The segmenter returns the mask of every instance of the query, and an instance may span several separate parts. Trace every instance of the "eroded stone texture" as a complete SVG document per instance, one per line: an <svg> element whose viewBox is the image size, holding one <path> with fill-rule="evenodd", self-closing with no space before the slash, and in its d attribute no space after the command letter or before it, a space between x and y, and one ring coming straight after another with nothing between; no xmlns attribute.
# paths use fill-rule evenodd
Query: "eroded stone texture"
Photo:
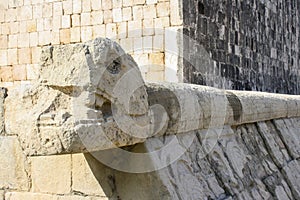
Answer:
<svg viewBox="0 0 300 200"><path fill-rule="evenodd" d="M156 156L154 155L139 161L133 155L121 158L115 151L110 150L95 152L83 156L79 154L74 161L80 165L77 169L82 169L81 163L87 163L90 168L86 173L92 172L108 198L117 199L210 199L299 199L299 162L292 158L286 147L282 145L283 141L280 137L280 133L275 122L271 121L248 124L230 127L226 126L222 129L213 128L199 131L193 131L183 134L166 136L147 139L145 143L132 146L123 150L133 153L144 153L155 152ZM116 166L129 166L128 170L154 169L158 170L148 173L129 173L119 171ZM292 118L284 121L294 122L295 126L299 126L299 118ZM288 132L294 127L285 127L280 130ZM104 156L109 156L111 162L105 163ZM285 160L281 161L281 155L286 151ZM169 165L165 166L161 165L165 160ZM112 162L119 162L114 166ZM173 143L175 138L178 143Z"/></svg>
<svg viewBox="0 0 300 200"><path fill-rule="evenodd" d="M134 60L122 50L118 44L107 39L99 38L84 44L45 47L41 56L41 65L40 80L26 87L21 87L9 92L6 104L6 133L19 135L22 147L27 155L44 155L74 152L92 151L137 143L145 140L145 138L131 136L121 131L112 117L112 107L122 116L130 117L135 116L139 118L137 124L148 124L151 108L148 110L147 94L142 77Z"/></svg>
<svg viewBox="0 0 300 200"><path fill-rule="evenodd" d="M24 190L28 190L30 183L28 175L29 169L27 160L20 146L17 136L0 136L0 153L1 151L0 158L0 189L7 189Z"/></svg>

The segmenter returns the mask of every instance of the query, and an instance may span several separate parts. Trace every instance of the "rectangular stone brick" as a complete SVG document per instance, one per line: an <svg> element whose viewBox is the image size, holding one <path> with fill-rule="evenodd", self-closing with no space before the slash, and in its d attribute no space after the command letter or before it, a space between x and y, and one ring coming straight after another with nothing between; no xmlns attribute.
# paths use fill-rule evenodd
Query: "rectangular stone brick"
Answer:
<svg viewBox="0 0 300 200"><path fill-rule="evenodd" d="M43 16L43 8L41 4L37 5L34 5L33 8L33 19L41 19Z"/></svg>
<svg viewBox="0 0 300 200"><path fill-rule="evenodd" d="M59 33L60 38L60 42L63 44L69 44L70 42L70 29L61 29Z"/></svg>
<svg viewBox="0 0 300 200"><path fill-rule="evenodd" d="M116 24L112 23L108 23L110 24L106 24L106 37L111 38L116 38L117 32Z"/></svg>
<svg viewBox="0 0 300 200"><path fill-rule="evenodd" d="M82 12L90 12L91 10L91 0L81 0L82 2ZM100 1L102 0L98 0Z"/></svg>
<svg viewBox="0 0 300 200"><path fill-rule="evenodd" d="M27 25L26 21L21 22L23 23L19 23L19 33L27 33Z"/></svg>
<svg viewBox="0 0 300 200"><path fill-rule="evenodd" d="M32 32L36 32L37 30L36 20L29 20L31 21L27 21L27 32L31 33Z"/></svg>
<svg viewBox="0 0 300 200"><path fill-rule="evenodd" d="M20 32L19 29L19 22L10 22L9 25L9 34L16 34Z"/></svg>
<svg viewBox="0 0 300 200"><path fill-rule="evenodd" d="M32 62L33 64L37 64L41 61L40 60L41 47L31 47Z"/></svg>
<svg viewBox="0 0 300 200"><path fill-rule="evenodd" d="M71 26L71 19L70 15L63 15L61 18L61 28L70 28Z"/></svg>
<svg viewBox="0 0 300 200"><path fill-rule="evenodd" d="M158 51L163 52L165 50L164 47L164 35L154 35L153 38L153 51L156 51L154 52Z"/></svg>
<svg viewBox="0 0 300 200"><path fill-rule="evenodd" d="M44 31L51 30L52 30L52 22L53 22L52 18L44 18L44 22L43 29Z"/></svg>
<svg viewBox="0 0 300 200"><path fill-rule="evenodd" d="M133 12L132 10L133 14L133 18L134 20L138 20L143 19L143 7L141 6L135 6L132 8Z"/></svg>
<svg viewBox="0 0 300 200"><path fill-rule="evenodd" d="M0 35L0 49L7 49L8 45L8 35Z"/></svg>
<svg viewBox="0 0 300 200"><path fill-rule="evenodd" d="M18 56L18 52L16 48L12 49L8 49L7 51L8 57L8 63L6 64L10 65L13 65L18 64L18 58L17 60Z"/></svg>
<svg viewBox="0 0 300 200"><path fill-rule="evenodd" d="M103 11L93 11L91 14L91 24L94 25L103 24Z"/></svg>
<svg viewBox="0 0 300 200"><path fill-rule="evenodd" d="M142 35L142 21L140 20L137 20L133 21L129 21L128 24L128 37L141 37Z"/></svg>
<svg viewBox="0 0 300 200"><path fill-rule="evenodd" d="M91 0L91 8L93 11L98 10L100 10L102 6L101 5L102 0Z"/></svg>
<svg viewBox="0 0 300 200"><path fill-rule="evenodd" d="M7 50L0 50L0 66L6 66L8 63L8 59Z"/></svg>
<svg viewBox="0 0 300 200"><path fill-rule="evenodd" d="M133 46L134 50L135 55L136 54L140 54L143 53L143 40L140 36L139 38L134 38Z"/></svg>
<svg viewBox="0 0 300 200"><path fill-rule="evenodd" d="M112 23L112 17L113 19L112 15L112 11L110 10L104 10L103 14L104 18L104 24Z"/></svg>
<svg viewBox="0 0 300 200"><path fill-rule="evenodd" d="M3 23L5 20L5 12L0 12L0 23Z"/></svg>
<svg viewBox="0 0 300 200"><path fill-rule="evenodd" d="M122 9L120 8L116 8L112 10L113 20L113 22L122 22Z"/></svg>
<svg viewBox="0 0 300 200"><path fill-rule="evenodd" d="M154 19L155 33L156 34L164 34L164 28L165 28L170 26L170 22L169 17L161 17L163 18L158 18Z"/></svg>
<svg viewBox="0 0 300 200"><path fill-rule="evenodd" d="M116 36L120 39L128 37L127 36L127 22L120 22L122 23L118 23L117 26L117 32L118 36Z"/></svg>
<svg viewBox="0 0 300 200"><path fill-rule="evenodd" d="M122 20L124 21L128 21L132 20L132 8L130 7L126 7L128 8L123 8L122 11Z"/></svg>
<svg viewBox="0 0 300 200"><path fill-rule="evenodd" d="M106 25L104 24L100 25L93 26L93 38L100 37L105 37L106 35L106 28L105 30Z"/></svg>
<svg viewBox="0 0 300 200"><path fill-rule="evenodd" d="M120 39L120 42L119 42L122 47L125 51L127 53L132 53L133 51L133 38L123 38L125 39Z"/></svg>
<svg viewBox="0 0 300 200"><path fill-rule="evenodd" d="M70 40L72 43L79 42L80 42L81 38L81 28L79 27L73 27L75 28L71 28L70 31L71 36L69 37L71 37Z"/></svg>
<svg viewBox="0 0 300 200"><path fill-rule="evenodd" d="M10 34L9 23L5 23L1 24L1 33L4 34Z"/></svg>
<svg viewBox="0 0 300 200"><path fill-rule="evenodd" d="M9 35L8 38L8 48L17 48L18 44L18 35L14 34L13 35Z"/></svg>
<svg viewBox="0 0 300 200"><path fill-rule="evenodd" d="M72 156L72 181L73 179L72 189L83 193L89 195L106 196L100 184L97 179L96 180L97 174L95 177L94 173L104 173L101 171L92 171L90 164L94 167L100 164L95 160L96 161L92 160L90 158L88 163L83 154L76 154L72 155Z"/></svg>
<svg viewBox="0 0 300 200"><path fill-rule="evenodd" d="M92 39L93 37L92 26L84 26L86 27L81 27L81 41L84 42L85 42Z"/></svg>
<svg viewBox="0 0 300 200"><path fill-rule="evenodd" d="M73 13L76 14L83 12L82 11L82 4L81 0L73 0Z"/></svg>
<svg viewBox="0 0 300 200"><path fill-rule="evenodd" d="M52 30L56 30L57 31L62 28L62 18L61 20L62 16L54 16L52 19Z"/></svg>
<svg viewBox="0 0 300 200"><path fill-rule="evenodd" d="M37 46L38 44L38 33L37 32L33 32L29 34L29 45L32 46Z"/></svg>
<svg viewBox="0 0 300 200"><path fill-rule="evenodd" d="M149 56L149 62L151 63L150 70L151 71L163 71L164 69L164 53L150 53Z"/></svg>
<svg viewBox="0 0 300 200"><path fill-rule="evenodd" d="M91 25L91 14L89 13L81 13L81 26L86 26Z"/></svg>
<svg viewBox="0 0 300 200"><path fill-rule="evenodd" d="M75 14L71 16L72 27L75 27L80 26L81 22L80 21L80 15L79 14Z"/></svg>
<svg viewBox="0 0 300 200"><path fill-rule="evenodd" d="M13 67L8 66L10 67L0 67L0 78L2 82L9 82L13 81L12 68Z"/></svg>
<svg viewBox="0 0 300 200"><path fill-rule="evenodd" d="M71 189L71 155L54 155L56 156L35 157L31 157L31 167L32 189L33 192L38 192L58 194L66 194L70 193Z"/></svg>
<svg viewBox="0 0 300 200"><path fill-rule="evenodd" d="M181 0L170 0L170 21L172 26L176 26L184 24L183 23L182 16L181 17L182 13L180 9L182 8L181 7L180 4L182 4Z"/></svg>
<svg viewBox="0 0 300 200"><path fill-rule="evenodd" d="M54 30L52 31L51 32L51 44L54 45L60 44L60 31L58 30Z"/></svg>
<svg viewBox="0 0 300 200"><path fill-rule="evenodd" d="M18 12L17 19L20 21L24 20L28 20L32 19L33 15L33 11L32 6L24 6L16 8L18 9ZM51 13L52 15L52 12Z"/></svg>
<svg viewBox="0 0 300 200"><path fill-rule="evenodd" d="M102 9L104 10L108 10L112 9L112 0L102 0Z"/></svg>
<svg viewBox="0 0 300 200"><path fill-rule="evenodd" d="M49 45L51 42L51 31L41 31L41 33L40 31L38 35L39 37L39 45L43 46L45 45Z"/></svg>
<svg viewBox="0 0 300 200"><path fill-rule="evenodd" d="M154 35L154 20L152 19L144 19L143 22L143 36Z"/></svg>
<svg viewBox="0 0 300 200"><path fill-rule="evenodd" d="M151 36L144 36L146 37L142 37L143 41L143 49L144 53L152 53L153 45L153 37Z"/></svg>
<svg viewBox="0 0 300 200"><path fill-rule="evenodd" d="M5 195L5 199L8 200L58 200L58 197L54 195L46 194L35 193L27 192L7 192Z"/></svg>
<svg viewBox="0 0 300 200"><path fill-rule="evenodd" d="M5 20L2 22L6 21L4 22L13 22L17 20L17 16L18 12L17 14L17 9L11 9L13 8L6 10L7 11L2 13L4 14L5 12Z"/></svg>
<svg viewBox="0 0 300 200"><path fill-rule="evenodd" d="M0 155L0 187L10 189L27 190L29 186L29 182L26 173L25 168L27 167L26 164L26 159L21 149L20 145L16 136L0 136L0 152L2 152Z"/></svg>
<svg viewBox="0 0 300 200"><path fill-rule="evenodd" d="M53 5L53 16L62 16L63 14L63 3L61 2L54 2Z"/></svg>
<svg viewBox="0 0 300 200"><path fill-rule="evenodd" d="M148 6L143 6L143 11L144 19L151 19L156 18L157 14L156 16L156 7L153 5L146 5Z"/></svg>
<svg viewBox="0 0 300 200"><path fill-rule="evenodd" d="M44 21L42 17L41 19L37 19L37 31L39 32L44 31Z"/></svg>
<svg viewBox="0 0 300 200"><path fill-rule="evenodd" d="M22 81L27 79L26 65L14 65L13 68L13 80L16 81Z"/></svg>
<svg viewBox="0 0 300 200"><path fill-rule="evenodd" d="M44 3L43 6L43 18L53 17L52 16L53 12L52 7L52 3Z"/></svg>
<svg viewBox="0 0 300 200"><path fill-rule="evenodd" d="M20 48L25 47L29 47L29 33L22 33L18 35L18 47Z"/></svg>
<svg viewBox="0 0 300 200"><path fill-rule="evenodd" d="M31 62L31 50L28 46L27 48L19 48L18 51L18 63L21 64L30 64Z"/></svg>
<svg viewBox="0 0 300 200"><path fill-rule="evenodd" d="M63 1L63 12L66 16L68 14L72 14L73 10L72 12L72 6L73 8L72 4L72 0L65 0L67 1Z"/></svg>
<svg viewBox="0 0 300 200"><path fill-rule="evenodd" d="M156 7L157 9L157 16L160 17L165 17L170 15L170 3L168 2L160 2L162 3L158 3Z"/></svg>

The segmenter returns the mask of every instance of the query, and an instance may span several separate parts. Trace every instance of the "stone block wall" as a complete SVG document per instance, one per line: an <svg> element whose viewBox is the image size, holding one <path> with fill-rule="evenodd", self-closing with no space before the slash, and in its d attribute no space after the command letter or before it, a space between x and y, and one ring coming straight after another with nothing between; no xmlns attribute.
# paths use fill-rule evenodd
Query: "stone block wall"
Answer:
<svg viewBox="0 0 300 200"><path fill-rule="evenodd" d="M66 0L1 0L0 6L0 85L6 87L27 83L38 78L40 50L42 46L84 42L97 37L107 37L115 40L129 53L134 56L141 69L144 78L148 80L161 81L165 79L165 30L171 27L181 26L182 22L181 11L179 13L178 0Z"/></svg>
<svg viewBox="0 0 300 200"><path fill-rule="evenodd" d="M184 73L187 82L229 89L264 91L278 93L300 94L300 65L300 55L299 51L300 47L300 2L296 0L287 1L279 0L274 1L248 0L230 0L226 1L212 0L187 0L183 2L183 8L184 28L185 34L196 42L191 43L185 42L184 49L186 50L185 54L190 62L185 62Z"/></svg>

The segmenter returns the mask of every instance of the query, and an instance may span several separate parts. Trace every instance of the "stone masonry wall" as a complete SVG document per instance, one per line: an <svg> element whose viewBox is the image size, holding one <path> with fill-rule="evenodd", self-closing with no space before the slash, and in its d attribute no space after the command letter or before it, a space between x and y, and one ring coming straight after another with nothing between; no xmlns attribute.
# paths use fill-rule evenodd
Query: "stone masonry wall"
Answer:
<svg viewBox="0 0 300 200"><path fill-rule="evenodd" d="M132 54L141 68L142 73L145 79L149 80L158 81L164 80L165 62L165 29L182 25L182 20L180 16L178 4L178 0L70 0L2 0L0 3L0 76L1 86L8 87L15 85L23 84L29 81L37 79L39 68L39 59L41 46L84 42L97 37L107 37L113 39L122 45L126 52Z"/></svg>
<svg viewBox="0 0 300 200"><path fill-rule="evenodd" d="M296 0L285 1L285 0L268 1L256 0L230 0L226 1L212 0L187 0L183 2L184 32L199 44L185 42L186 55L191 63L185 62L184 73L186 81L191 83L202 84L222 88L230 89L264 91L278 93L300 94L300 66L300 55L299 51L300 45L300 2Z"/></svg>

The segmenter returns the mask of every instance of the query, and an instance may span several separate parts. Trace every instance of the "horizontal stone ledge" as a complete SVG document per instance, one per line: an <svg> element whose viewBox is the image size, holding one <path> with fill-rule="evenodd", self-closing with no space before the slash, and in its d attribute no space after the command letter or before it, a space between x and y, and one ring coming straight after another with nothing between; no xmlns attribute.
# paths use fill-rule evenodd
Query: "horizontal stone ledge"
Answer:
<svg viewBox="0 0 300 200"><path fill-rule="evenodd" d="M244 124L281 118L285 118L300 117L300 95L295 95L277 94L264 92L248 91L225 90L204 86L180 83L147 83L148 96L150 103L156 102L173 108L169 109L174 112L179 112L180 117L177 119L172 119L173 123L177 122L179 127L176 132L183 132L200 129L204 129L226 125L234 126ZM172 112L169 113L171 116Z"/></svg>
<svg viewBox="0 0 300 200"><path fill-rule="evenodd" d="M287 118L300 116L300 96L274 94L258 92L234 91L229 91L203 86L180 83L145 83L136 63L130 55L126 54L118 44L107 39L98 38L83 44L65 45L46 47L42 50L40 79L30 85L17 88L9 91L4 103L4 111L5 131L7 135L18 135L22 148L26 155L49 155L88 152L122 147L144 142L147 138L171 135L212 128L222 128L226 125L234 126L242 124L281 118Z"/></svg>
<svg viewBox="0 0 300 200"><path fill-rule="evenodd" d="M295 95L286 95L261 92L222 90L210 87L180 83L146 83L146 89L148 96L150 114L146 116L130 116L118 111L118 106L115 112L104 117L102 116L96 119L85 119L78 120L71 115L76 115L72 107L74 102L67 101L72 106L65 110L59 110L52 112L52 115L47 116L40 113L40 108L30 106L26 108L26 103L22 108L14 103L10 103L11 99L9 97L6 102L7 107L6 111L6 125L8 134L18 133L23 148L27 155L34 156L86 152L102 150L132 145L143 142L148 138L166 135L182 134L194 131L213 128L222 128L225 126L232 126L269 120L283 118L300 117L300 97ZM62 103L69 98L65 93L64 95L49 87L46 94L40 93L46 101L38 103L40 107L44 103L51 105L55 101ZM91 116L95 116L95 110L91 109L82 111L87 117ZM72 120L63 122L61 121L54 122L59 118L63 119L68 112ZM27 115L39 113L39 124ZM101 107L99 112L103 114L108 109L112 109L113 105L107 105L108 108ZM89 112L94 114L87 114Z"/></svg>

